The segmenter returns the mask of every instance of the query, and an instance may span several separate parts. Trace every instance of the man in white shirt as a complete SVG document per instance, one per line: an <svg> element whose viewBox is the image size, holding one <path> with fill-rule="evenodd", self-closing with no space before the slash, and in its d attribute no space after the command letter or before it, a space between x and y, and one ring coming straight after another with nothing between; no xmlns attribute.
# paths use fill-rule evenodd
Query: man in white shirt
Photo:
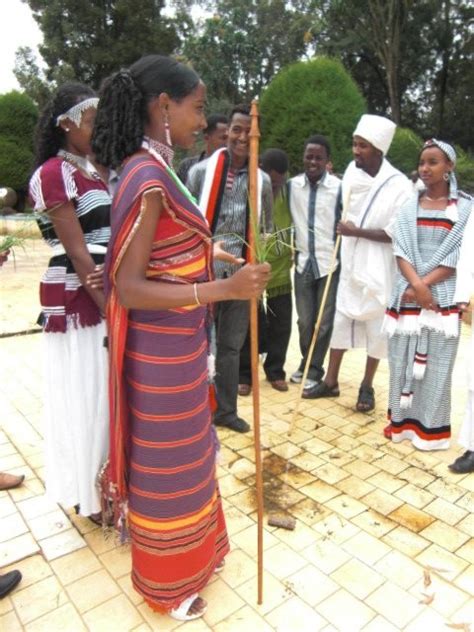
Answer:
<svg viewBox="0 0 474 632"><path fill-rule="evenodd" d="M337 397L339 393L338 375L344 353L348 348L363 347L367 349L366 369L360 386L357 407L359 412L368 412L375 407L373 381L380 359L385 358L387 353L387 337L381 331L386 306L391 293L395 266L391 240L398 210L411 194L412 186L409 180L385 159L397 126L385 117L363 114L353 135L353 149L354 161L349 164L342 181L343 200L349 205L346 221L338 223L337 232L342 235L341 250L341 268L329 364L325 380L302 393L304 398Z"/></svg>
<svg viewBox="0 0 474 632"><path fill-rule="evenodd" d="M337 177L328 173L327 166L330 159L330 145L323 135L314 135L306 140L303 155L304 172L290 179L288 186L288 203L294 225L296 254L295 283L295 294L298 323L300 348L302 356L298 370L289 379L295 383L301 382L306 361L332 260L336 233L336 227L340 214L340 194L341 182ZM312 355L305 388L311 388L321 381L324 375L323 362L329 346L333 323L338 275L337 270L333 276L319 332L317 344Z"/></svg>

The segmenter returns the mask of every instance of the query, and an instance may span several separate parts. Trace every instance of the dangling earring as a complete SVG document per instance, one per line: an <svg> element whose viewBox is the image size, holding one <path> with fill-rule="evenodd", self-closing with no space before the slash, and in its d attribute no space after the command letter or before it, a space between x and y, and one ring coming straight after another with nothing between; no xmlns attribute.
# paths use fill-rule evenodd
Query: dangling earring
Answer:
<svg viewBox="0 0 474 632"><path fill-rule="evenodd" d="M443 175L443 178L447 183L450 179L450 172L445 172Z"/></svg>
<svg viewBox="0 0 474 632"><path fill-rule="evenodd" d="M169 119L168 114L165 110L164 118L165 134L165 139L166 143L170 148L172 145L171 136L170 132Z"/></svg>
<svg viewBox="0 0 474 632"><path fill-rule="evenodd" d="M69 132L70 130L70 128L64 128L65 133L66 132Z"/></svg>

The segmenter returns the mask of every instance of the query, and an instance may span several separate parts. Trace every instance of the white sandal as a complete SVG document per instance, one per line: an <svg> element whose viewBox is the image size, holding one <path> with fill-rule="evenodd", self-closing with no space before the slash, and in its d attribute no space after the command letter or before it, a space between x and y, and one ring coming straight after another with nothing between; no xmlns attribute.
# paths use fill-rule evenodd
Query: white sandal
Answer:
<svg viewBox="0 0 474 632"><path fill-rule="evenodd" d="M181 621L190 621L202 617L205 613L207 609L207 605L203 607L203 609L198 612L194 614L187 614L190 608L194 602L199 596L197 592L189 597L182 601L178 607L170 611L169 614L173 619Z"/></svg>

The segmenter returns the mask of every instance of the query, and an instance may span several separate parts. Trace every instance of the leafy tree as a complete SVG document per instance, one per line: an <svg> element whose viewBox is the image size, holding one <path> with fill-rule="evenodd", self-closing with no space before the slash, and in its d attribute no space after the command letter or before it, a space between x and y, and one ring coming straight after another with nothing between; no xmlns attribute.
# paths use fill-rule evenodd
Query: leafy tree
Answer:
<svg viewBox="0 0 474 632"><path fill-rule="evenodd" d="M289 66L279 73L264 92L261 101L263 148L280 147L288 153L292 172L301 170L304 140L312 134L320 133L326 135L332 147L332 159L336 171L342 171L351 159L351 144L352 134L358 120L367 108L364 99L355 83L340 62L328 58L320 57L308 62L299 62Z"/></svg>
<svg viewBox="0 0 474 632"><path fill-rule="evenodd" d="M182 51L183 56L191 62L206 83L211 100L226 100L231 103L250 99L259 94L281 68L301 58L309 46L304 36L313 21L309 10L296 10L295 3L282 0L241 0L237 2L229 0L218 0L207 5L214 12L185 41Z"/></svg>
<svg viewBox="0 0 474 632"><path fill-rule="evenodd" d="M178 44L177 34L171 20L160 15L165 4L163 0L102 0L95 2L88 0L22 0L28 3L43 33L44 41L39 50L47 65L46 75L48 80L54 80L56 72L66 69L67 75L72 74L74 78L97 88L103 79L123 65L129 65L142 55L148 53L160 53L167 54L173 51Z"/></svg>
<svg viewBox="0 0 474 632"><path fill-rule="evenodd" d="M20 47L15 54L15 61L14 74L20 86L31 99L42 109L49 99L51 94L51 87L44 74L40 69L38 65L36 56L30 47Z"/></svg>
<svg viewBox="0 0 474 632"><path fill-rule="evenodd" d="M439 135L455 140L468 148L474 148L474 125L472 109L468 104L473 98L474 72L472 62L474 32L473 27L474 9L471 0L369 0L363 3L359 0L317 0L314 21L311 32L317 51L340 59L356 80L368 102L369 111L390 114L398 124L406 124L423 135Z"/></svg>

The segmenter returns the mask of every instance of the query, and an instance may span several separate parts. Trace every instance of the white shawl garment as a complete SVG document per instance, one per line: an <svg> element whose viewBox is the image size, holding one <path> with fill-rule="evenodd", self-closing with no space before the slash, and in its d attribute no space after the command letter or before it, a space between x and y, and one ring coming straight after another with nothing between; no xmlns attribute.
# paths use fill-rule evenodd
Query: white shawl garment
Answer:
<svg viewBox="0 0 474 632"><path fill-rule="evenodd" d="M343 236L341 246L341 275L337 297L337 309L349 318L362 321L371 320L382 317L391 294L393 279L395 271L395 262L391 243L376 242L366 239ZM342 181L343 197L349 192L349 205L346 220L365 229L383 229L391 238L398 209L412 193L412 183L384 158L379 171L374 178L351 162L347 168Z"/></svg>

